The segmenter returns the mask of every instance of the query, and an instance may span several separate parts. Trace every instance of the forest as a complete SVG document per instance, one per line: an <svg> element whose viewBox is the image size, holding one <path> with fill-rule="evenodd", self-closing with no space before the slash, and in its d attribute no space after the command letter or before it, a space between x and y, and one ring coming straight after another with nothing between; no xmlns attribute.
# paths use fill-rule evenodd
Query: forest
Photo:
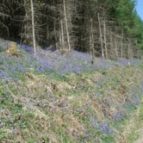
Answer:
<svg viewBox="0 0 143 143"><path fill-rule="evenodd" d="M69 54L72 49L84 52L90 53L93 57L95 56L105 58L115 59L119 57L124 58L136 58L140 59L142 57L143 45L143 22L137 14L135 10L136 0L76 0L22 0L0 0L0 37L6 39L14 41L20 43L24 43L30 46L33 46L35 50L34 51L36 54L36 48L47 48L50 44L57 49L62 51L63 53L68 52Z"/></svg>

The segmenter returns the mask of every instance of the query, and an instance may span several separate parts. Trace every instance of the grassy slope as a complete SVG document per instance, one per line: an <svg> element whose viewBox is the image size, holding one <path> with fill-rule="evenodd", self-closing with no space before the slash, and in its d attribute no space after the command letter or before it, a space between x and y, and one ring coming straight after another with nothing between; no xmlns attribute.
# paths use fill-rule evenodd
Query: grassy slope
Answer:
<svg viewBox="0 0 143 143"><path fill-rule="evenodd" d="M0 69L3 74L0 79L0 142L15 143L21 142L22 143L82 143L95 143L97 142L108 143L124 141L130 139L130 132L127 131L134 129L132 127L126 130L127 125L132 116L133 111L137 110L140 104L141 96L143 92L143 68L141 65L137 66L128 66L104 69L94 69L78 73L71 72L70 74L60 75L49 70L39 71L37 68L39 63L31 57L30 57L24 52L20 55L23 59L15 57L7 56L1 52L1 58L3 58L0 63ZM18 64L23 66L19 67ZM29 61L29 63L23 60Z"/></svg>
<svg viewBox="0 0 143 143"><path fill-rule="evenodd" d="M122 125L122 132L118 137L116 140L117 143L123 142L126 143L142 143L143 141L143 135L142 137L143 129L143 111L142 113L143 109L143 98L140 103L140 104L135 112L131 115L129 120L128 120L123 124Z"/></svg>

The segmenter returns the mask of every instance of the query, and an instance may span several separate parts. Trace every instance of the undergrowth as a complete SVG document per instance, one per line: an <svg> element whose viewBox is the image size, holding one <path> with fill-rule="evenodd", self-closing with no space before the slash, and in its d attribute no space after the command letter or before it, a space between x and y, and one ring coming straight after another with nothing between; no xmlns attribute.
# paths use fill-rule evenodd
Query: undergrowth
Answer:
<svg viewBox="0 0 143 143"><path fill-rule="evenodd" d="M10 57L1 53L0 71L0 142L15 143L82 143L114 143L123 140L122 136L123 126L126 122L137 109L140 104L141 98L143 91L143 67L139 65L117 66L110 68L103 68L101 69L93 67L91 69L85 69L81 72L74 72L70 69L72 71L65 74L55 71L52 67L51 69L47 68L47 63L43 65L34 57L23 51L21 57Z"/></svg>

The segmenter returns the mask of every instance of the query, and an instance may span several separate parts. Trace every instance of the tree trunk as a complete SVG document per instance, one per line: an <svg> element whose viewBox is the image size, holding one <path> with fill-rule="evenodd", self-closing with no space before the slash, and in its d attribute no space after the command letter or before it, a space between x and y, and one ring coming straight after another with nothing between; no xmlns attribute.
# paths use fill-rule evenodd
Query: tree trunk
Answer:
<svg viewBox="0 0 143 143"><path fill-rule="evenodd" d="M92 53L92 58L91 63L94 64L94 42L93 29L93 19L92 18L90 19L91 25L90 38L90 45Z"/></svg>
<svg viewBox="0 0 143 143"><path fill-rule="evenodd" d="M118 58L118 51L117 40L118 36L117 39L115 36L115 50L117 60Z"/></svg>
<svg viewBox="0 0 143 143"><path fill-rule="evenodd" d="M110 29L110 48L111 52L110 50L111 57L114 57L113 53L113 49L114 47L112 34L112 29Z"/></svg>
<svg viewBox="0 0 143 143"><path fill-rule="evenodd" d="M98 17L99 29L100 38L101 50L101 55L103 59L105 58L104 55L104 49L103 45L102 36L101 26L99 13L98 12Z"/></svg>
<svg viewBox="0 0 143 143"><path fill-rule="evenodd" d="M104 40L105 52L105 56L107 59L108 55L107 47L106 34L106 25L105 16L104 18Z"/></svg>
<svg viewBox="0 0 143 143"><path fill-rule="evenodd" d="M34 11L33 0L31 0L31 9L32 23L32 31L33 41L34 55L36 55L36 44L35 31L35 26L34 15Z"/></svg>
<svg viewBox="0 0 143 143"><path fill-rule="evenodd" d="M120 57L122 58L123 54L123 48L124 42L123 44L124 40L123 42L124 39L123 36L124 36L123 31L123 22L122 25L122 32L121 45L121 53Z"/></svg>
<svg viewBox="0 0 143 143"><path fill-rule="evenodd" d="M61 27L61 49L64 49L65 47L64 34L63 25L63 21L62 20L60 21Z"/></svg>
<svg viewBox="0 0 143 143"><path fill-rule="evenodd" d="M69 55L70 56L71 47L70 42L69 32L68 25L67 18L66 5L65 0L63 0L64 16L65 24L67 38L68 45Z"/></svg>

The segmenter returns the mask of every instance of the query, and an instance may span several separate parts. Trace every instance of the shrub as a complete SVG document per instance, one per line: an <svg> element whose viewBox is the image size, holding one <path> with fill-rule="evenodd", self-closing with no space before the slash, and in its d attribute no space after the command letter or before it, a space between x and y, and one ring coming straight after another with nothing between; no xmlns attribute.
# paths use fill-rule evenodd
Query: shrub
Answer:
<svg viewBox="0 0 143 143"><path fill-rule="evenodd" d="M16 42L11 41L7 43L7 49L5 51L6 54L13 56L19 57L19 55Z"/></svg>

